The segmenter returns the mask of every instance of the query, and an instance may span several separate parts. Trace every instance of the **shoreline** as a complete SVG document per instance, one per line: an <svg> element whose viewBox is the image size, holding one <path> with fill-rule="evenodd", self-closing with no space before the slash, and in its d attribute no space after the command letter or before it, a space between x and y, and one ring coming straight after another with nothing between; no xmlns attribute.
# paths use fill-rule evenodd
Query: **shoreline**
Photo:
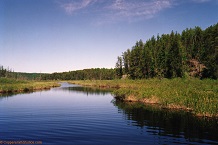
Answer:
<svg viewBox="0 0 218 145"><path fill-rule="evenodd" d="M141 103L145 105L149 105L154 106L152 105L158 106L162 109L175 110L182 110L193 114L194 116L199 117L216 118L218 119L218 114L214 114L216 115L206 113L204 114L196 113L195 114L194 109L184 106L180 105L172 104L167 105L167 106L162 104L158 101L157 97L153 96L151 98L137 99L137 97L130 95L132 96L128 96L125 95L121 96L114 96L115 99L122 102L127 103L131 102L136 103Z"/></svg>
<svg viewBox="0 0 218 145"><path fill-rule="evenodd" d="M217 106L218 98L218 80L208 80L188 79L184 79L180 78L178 79L170 79L172 80L166 79L160 80L156 79L142 80L99 80L100 81L94 80L72 81L68 82L89 87L94 87L107 89L108 88L114 89L112 93L115 99L124 102L138 102L142 103L146 105L157 105L164 109L179 110L183 110L191 113L197 117L218 118L218 104Z"/></svg>
<svg viewBox="0 0 218 145"><path fill-rule="evenodd" d="M164 105L159 102L155 101L157 100L156 98L152 99L137 99L137 97L131 96L127 96L123 98L123 95L122 97L120 96L114 96L114 98L115 98L117 102L118 101L125 103L142 103L144 105L157 106L162 109L172 110L175 111L180 110L191 113L192 114L197 117L201 117L212 118L218 119L218 114L214 115L209 114L205 114L195 113L193 109L191 108L185 107L187 106L183 106L172 104L171 104L167 106Z"/></svg>
<svg viewBox="0 0 218 145"><path fill-rule="evenodd" d="M49 87L45 87L33 88L34 89L30 88L19 89L13 90L0 90L0 96L2 94L15 93L19 93L32 92L44 90L48 90L52 88L58 87L60 86L47 86Z"/></svg>
<svg viewBox="0 0 218 145"><path fill-rule="evenodd" d="M34 81L20 80L8 79L4 78L0 78L0 94L15 93L32 92L40 90L47 90L55 87L59 87L61 85L54 81Z"/></svg>

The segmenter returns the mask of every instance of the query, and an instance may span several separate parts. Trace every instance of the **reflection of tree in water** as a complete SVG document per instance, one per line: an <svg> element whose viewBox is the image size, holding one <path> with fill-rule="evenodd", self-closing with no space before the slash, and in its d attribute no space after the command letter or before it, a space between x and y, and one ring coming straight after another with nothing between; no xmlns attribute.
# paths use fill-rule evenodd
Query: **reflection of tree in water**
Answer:
<svg viewBox="0 0 218 145"><path fill-rule="evenodd" d="M158 135L163 136L173 135L175 137L183 137L187 139L189 139L189 141L195 141L199 142L199 139L205 140L206 139L212 140L216 142L217 144L218 140L218 119L213 119L199 118L195 117L191 114L183 111L175 111L163 109L157 106L147 105L147 106L140 103L125 103L117 101L114 101L114 105L123 113L126 119L132 121L131 125L133 125L138 126L142 128L146 127L146 130Z"/></svg>
<svg viewBox="0 0 218 145"><path fill-rule="evenodd" d="M4 99L6 99L10 97L13 97L14 94L0 94L0 101Z"/></svg>
<svg viewBox="0 0 218 145"><path fill-rule="evenodd" d="M3 93L1 94L0 92L0 100L10 97L13 97L20 94L30 94L34 92L24 92L20 93L18 92L16 93Z"/></svg>
<svg viewBox="0 0 218 145"><path fill-rule="evenodd" d="M111 90L107 89L92 88L90 87L82 87L78 86L80 87L68 87L62 88L63 90L77 92L77 93L81 93L89 95L89 94L92 95L106 95L111 93Z"/></svg>

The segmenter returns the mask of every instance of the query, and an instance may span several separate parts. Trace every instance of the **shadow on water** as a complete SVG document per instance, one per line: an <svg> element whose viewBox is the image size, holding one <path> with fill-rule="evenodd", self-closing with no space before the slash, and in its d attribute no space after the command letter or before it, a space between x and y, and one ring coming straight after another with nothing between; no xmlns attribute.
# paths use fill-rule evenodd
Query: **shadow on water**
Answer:
<svg viewBox="0 0 218 145"><path fill-rule="evenodd" d="M190 113L179 110L175 111L169 110L164 110L157 106L150 105L146 105L139 103L126 103L117 101L113 101L114 106L118 107L118 112L123 113L124 116L126 120L129 120L131 125L140 127L144 130L146 127L146 131L152 134L162 136L171 136L181 138L186 138L184 139L191 141L189 142L210 143L217 143L218 141L218 120L216 119L200 118L194 116Z"/></svg>

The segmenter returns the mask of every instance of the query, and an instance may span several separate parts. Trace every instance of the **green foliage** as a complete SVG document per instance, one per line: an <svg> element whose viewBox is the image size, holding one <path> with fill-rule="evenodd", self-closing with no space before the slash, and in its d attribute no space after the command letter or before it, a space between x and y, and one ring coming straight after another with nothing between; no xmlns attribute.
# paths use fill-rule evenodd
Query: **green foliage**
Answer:
<svg viewBox="0 0 218 145"><path fill-rule="evenodd" d="M124 63L119 65L119 70L124 72L118 72L120 74L124 74L128 75L132 79L138 79L158 77L159 78L167 78L186 77L188 73L191 76L202 78L207 78L218 79L218 23L215 25L211 26L204 30L199 27L192 28L184 30L182 34L176 33L172 31L171 34L164 34L161 36L153 37L144 43L141 40L134 45L131 50L129 48L125 53L124 51L122 56L123 61L119 59L121 59L121 57L118 57L118 62L123 62ZM123 69L120 67L123 66Z"/></svg>
<svg viewBox="0 0 218 145"><path fill-rule="evenodd" d="M1 77L8 78L18 79L27 80L38 80L40 79L42 74L40 73L32 73L16 72L12 71L12 69L7 68L7 69L2 66L0 66L0 79Z"/></svg>
<svg viewBox="0 0 218 145"><path fill-rule="evenodd" d="M218 77L218 22L216 25L212 26L211 26L205 30L204 37L203 36L204 42L204 49L202 51L202 58L201 56L202 61L206 66L207 67L204 71L203 76L205 77L209 77L215 79L217 79Z"/></svg>
<svg viewBox="0 0 218 145"><path fill-rule="evenodd" d="M34 80L40 80L42 75L44 74L42 73L28 73L20 72L16 72L17 78L17 79L21 79Z"/></svg>
<svg viewBox="0 0 218 145"><path fill-rule="evenodd" d="M116 73L116 74L120 79L122 77L123 73L123 68L122 63L123 65L122 57L118 57L118 59L115 67Z"/></svg>
<svg viewBox="0 0 218 145"><path fill-rule="evenodd" d="M59 73L46 74L42 74L41 79L44 80L110 80L115 79L116 75L115 69L97 68L91 68L93 69L88 69L72 71Z"/></svg>

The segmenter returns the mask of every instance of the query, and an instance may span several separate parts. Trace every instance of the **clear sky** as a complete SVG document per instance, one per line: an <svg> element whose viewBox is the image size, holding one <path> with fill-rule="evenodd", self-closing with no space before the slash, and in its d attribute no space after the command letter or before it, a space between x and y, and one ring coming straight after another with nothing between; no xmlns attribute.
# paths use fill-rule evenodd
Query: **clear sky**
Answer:
<svg viewBox="0 0 218 145"><path fill-rule="evenodd" d="M68 71L89 68L114 68L118 56L128 49L135 45L136 41L142 39L144 42L153 36L158 34L169 33L173 30L179 32L187 28L199 26L203 29L218 22L218 0L0 0L0 65L11 68L19 72L47 72L47 73Z"/></svg>

